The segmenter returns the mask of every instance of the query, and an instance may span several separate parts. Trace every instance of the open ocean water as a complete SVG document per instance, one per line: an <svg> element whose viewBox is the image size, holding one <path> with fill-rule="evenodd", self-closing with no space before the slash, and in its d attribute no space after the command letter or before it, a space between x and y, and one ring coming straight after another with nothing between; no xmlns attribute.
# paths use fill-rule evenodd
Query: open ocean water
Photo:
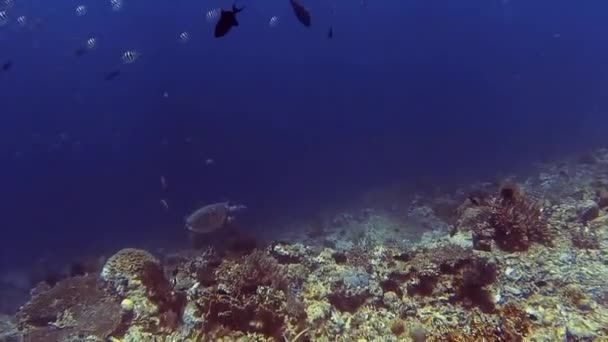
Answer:
<svg viewBox="0 0 608 342"><path fill-rule="evenodd" d="M125 246L146 249L161 259L169 253L212 246L219 250L255 243L259 248L280 240L341 250L341 238L328 238L332 229L346 240L355 225L379 218L384 228L364 228L352 234L357 242L371 236L382 241L417 241L424 232L444 231L457 221L440 216L438 207L432 208L445 225L412 224L413 203L426 203L447 193L463 195L472 184L500 183L516 174L529 193L541 191L524 178L542 172L562 175L563 160L576 161L567 173L574 194L589 184L589 197L572 195L576 200L593 199L603 216L602 201L594 196L608 186L600 181L608 168L599 149L608 145L608 2L597 0L461 0L270 0L266 1L182 0L0 0L0 212L2 219L0 241L0 312L11 314L28 299L30 288L51 276L63 279L81 258L107 258ZM310 340L325 341L319 325L299 323L294 331L306 331ZM205 205L225 202L210 220L208 211L192 216ZM281 335L272 330L247 328L271 339ZM385 228L403 235L377 237ZM591 158L597 169L578 169ZM384 211L401 229L382 221ZM68 339L47 333L46 342ZM181 330L178 341L195 338ZM124 340L145 341L150 338L127 336ZM583 175L593 175L595 181L583 181ZM296 333L281 331L291 341ZM557 163L551 172L542 166ZM451 202L450 216L458 207ZM198 340L211 340L204 333Z"/></svg>

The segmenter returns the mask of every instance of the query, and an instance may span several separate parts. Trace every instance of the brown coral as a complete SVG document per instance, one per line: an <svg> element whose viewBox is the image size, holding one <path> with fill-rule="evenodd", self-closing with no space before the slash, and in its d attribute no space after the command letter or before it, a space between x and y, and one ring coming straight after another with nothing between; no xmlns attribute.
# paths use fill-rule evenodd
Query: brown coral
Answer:
<svg viewBox="0 0 608 342"><path fill-rule="evenodd" d="M105 293L98 283L95 274L64 279L51 288L42 285L35 290L32 297L28 303L22 307L17 316L20 328L24 331L25 338L29 341L49 341L49 336L56 336L52 340L62 341L79 334L93 335L103 339L110 335L120 327L121 321L121 308L117 298L112 297Z"/></svg>
<svg viewBox="0 0 608 342"><path fill-rule="evenodd" d="M545 244L551 244L552 234L539 206L534 202L523 196L517 188L509 187L503 187L498 196L491 197L484 209L487 215L480 215L485 220L480 220L473 228L473 241L475 249L484 250L490 250L492 239L499 248L506 251L526 251L533 242Z"/></svg>
<svg viewBox="0 0 608 342"><path fill-rule="evenodd" d="M244 332L259 332L271 337L279 338L281 330L286 320L293 319L297 323L302 321L305 317L304 308L294 292L294 279L290 276L289 267L295 267L299 265L283 266L265 250L256 250L250 254L241 258L238 263L227 261L223 262L217 269L216 274L217 283L212 287L204 289L201 297L197 302L198 308L207 322L206 330L227 328Z"/></svg>
<svg viewBox="0 0 608 342"><path fill-rule="evenodd" d="M590 227L586 225L584 226L577 226L570 229L571 239L574 246L578 248L585 249L600 249L601 245L600 240L601 242L600 236L597 231L590 228Z"/></svg>
<svg viewBox="0 0 608 342"><path fill-rule="evenodd" d="M151 254L145 250L130 248L126 248L119 251L107 260L103 268L101 275L104 280L109 281L117 276L127 276L127 277L139 275L145 268L147 263L159 264L159 261Z"/></svg>
<svg viewBox="0 0 608 342"><path fill-rule="evenodd" d="M415 282L408 284L407 289L408 294L413 295L421 295L426 296L431 295L441 275L448 275L456 273L473 258L471 251L459 246L450 244L435 248L416 254L410 263L409 278L415 279Z"/></svg>
<svg viewBox="0 0 608 342"><path fill-rule="evenodd" d="M488 322L484 323L482 319L473 319L474 324L469 325L467 332L462 329L454 329L438 339L439 341L458 342L486 341L507 342L521 342L529 334L531 326L530 320L525 313L518 307L511 305L506 305L498 314L499 325L497 326Z"/></svg>
<svg viewBox="0 0 608 342"><path fill-rule="evenodd" d="M146 290L146 294L147 298L157 305L161 314L161 326L166 326L170 327L176 325L186 304L186 293L173 291L171 284L165 277L162 268L157 264L148 261L140 272L138 278L142 283Z"/></svg>
<svg viewBox="0 0 608 342"><path fill-rule="evenodd" d="M494 282L498 274L497 266L487 260L478 258L468 260L461 267L463 268L458 270L459 273L453 281L453 286L457 292L449 299L454 302L460 302L466 307L478 307L482 312L489 313L493 313L495 309L490 293L486 287Z"/></svg>
<svg viewBox="0 0 608 342"><path fill-rule="evenodd" d="M285 311L280 301L271 300L267 300L254 296L241 300L227 295L219 294L206 293L200 302L201 304L200 309L205 319L208 323L205 327L206 330L216 329L218 325L224 328L245 332L259 332L269 336L279 338L284 323Z"/></svg>

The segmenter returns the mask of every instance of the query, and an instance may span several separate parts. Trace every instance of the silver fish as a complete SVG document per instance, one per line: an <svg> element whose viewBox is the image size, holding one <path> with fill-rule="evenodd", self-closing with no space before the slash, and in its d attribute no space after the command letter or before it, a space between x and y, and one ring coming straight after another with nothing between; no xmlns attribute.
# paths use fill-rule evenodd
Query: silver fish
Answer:
<svg viewBox="0 0 608 342"><path fill-rule="evenodd" d="M17 24L18 22L19 26L24 27L27 25L27 18L24 16L19 16L17 19Z"/></svg>
<svg viewBox="0 0 608 342"><path fill-rule="evenodd" d="M163 207L165 210L169 210L169 206L167 201L165 199L161 199L160 202Z"/></svg>
<svg viewBox="0 0 608 342"><path fill-rule="evenodd" d="M128 50L130 51L125 51L122 56L122 60L124 64L131 64L133 63L139 58L140 54L139 52L132 50Z"/></svg>
<svg viewBox="0 0 608 342"><path fill-rule="evenodd" d="M190 214L185 220L185 225L187 229L195 233L203 234L212 232L222 228L228 223L234 220L234 217L229 214L242 210L246 208L244 205L230 205L229 202L219 202L204 206Z"/></svg>
<svg viewBox="0 0 608 342"><path fill-rule="evenodd" d="M279 17L277 16L272 16L269 21L269 26L272 28L277 27L277 26L279 23Z"/></svg>
<svg viewBox="0 0 608 342"><path fill-rule="evenodd" d="M112 10L112 11L117 12L121 10L123 6L123 4L122 0L111 0L110 2Z"/></svg>
<svg viewBox="0 0 608 342"><path fill-rule="evenodd" d="M0 26L3 26L7 24L9 19L7 14L6 11L0 11Z"/></svg>
<svg viewBox="0 0 608 342"><path fill-rule="evenodd" d="M219 17L221 12L221 9L217 8L213 9L211 9L207 11L205 16L208 23L212 23L216 21Z"/></svg>
<svg viewBox="0 0 608 342"><path fill-rule="evenodd" d="M77 16L83 16L87 13L87 9L86 6L82 5L80 5L76 7L75 11Z"/></svg>
<svg viewBox="0 0 608 342"><path fill-rule="evenodd" d="M182 43L187 43L190 39L190 35L189 33L185 31L186 32L181 32L179 35L179 41Z"/></svg>
<svg viewBox="0 0 608 342"><path fill-rule="evenodd" d="M87 39L86 44L87 49L91 50L95 49L97 45L97 41L95 37L89 37L91 38Z"/></svg>

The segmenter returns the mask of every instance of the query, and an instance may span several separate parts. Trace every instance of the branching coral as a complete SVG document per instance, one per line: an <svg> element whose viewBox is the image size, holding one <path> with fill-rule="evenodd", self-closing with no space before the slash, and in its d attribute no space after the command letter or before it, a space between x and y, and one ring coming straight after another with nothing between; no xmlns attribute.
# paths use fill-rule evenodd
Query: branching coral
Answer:
<svg viewBox="0 0 608 342"><path fill-rule="evenodd" d="M496 279L498 272L496 265L484 259L471 259L463 265L458 275L454 279L453 283L456 293L451 297L451 301L460 302L466 307L478 307L482 312L491 313L495 311L494 303L492 300L490 292L485 287L491 285Z"/></svg>
<svg viewBox="0 0 608 342"><path fill-rule="evenodd" d="M534 202L524 196L516 186L503 186L498 196L494 196L487 201L487 205L483 208L487 215L481 215L485 220L480 220L473 229L473 243L475 248L481 250L490 250L492 239L500 249L507 251L526 251L532 243L550 244L553 237L550 229L543 215L540 207Z"/></svg>
<svg viewBox="0 0 608 342"><path fill-rule="evenodd" d="M238 263L226 261L217 268L217 283L214 287L204 289L197 301L197 305L206 322L206 330L213 329L218 325L230 329L245 332L258 332L270 336L278 338L286 320L293 319L297 323L302 321L305 317L305 311L295 292L295 280L290 274L288 266L282 265L266 251L256 250L250 254L241 258Z"/></svg>
<svg viewBox="0 0 608 342"><path fill-rule="evenodd" d="M462 329L453 330L447 333L438 340L442 341L457 342L480 341L513 342L522 342L529 333L531 326L531 321L521 309L512 305L507 305L499 312L498 324L490 322L486 322L474 313L473 319L466 332Z"/></svg>
<svg viewBox="0 0 608 342"><path fill-rule="evenodd" d="M200 309L207 324L204 329L210 330L214 328L219 324L224 327L233 330L248 332L260 332L268 336L279 336L284 323L284 310L279 301L265 301L255 296L248 297L245 301L226 295L221 294L205 293L200 300Z"/></svg>
<svg viewBox="0 0 608 342"><path fill-rule="evenodd" d="M255 293L258 286L270 286L286 293L289 292L290 280L283 266L279 264L277 260L272 257L262 250L256 250L252 253L244 258L236 271L238 275L235 287L239 294Z"/></svg>
<svg viewBox="0 0 608 342"><path fill-rule="evenodd" d="M372 273L374 268L371 262L370 255L373 248L369 239L362 239L358 240L350 250L346 251L345 255L347 260L347 263L353 266L359 267L365 270L369 273Z"/></svg>

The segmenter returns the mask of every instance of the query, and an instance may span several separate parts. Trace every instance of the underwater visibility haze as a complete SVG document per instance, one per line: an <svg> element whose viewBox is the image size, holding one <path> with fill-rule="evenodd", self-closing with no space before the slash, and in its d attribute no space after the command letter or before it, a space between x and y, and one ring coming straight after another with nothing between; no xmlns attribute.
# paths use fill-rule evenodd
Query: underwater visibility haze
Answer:
<svg viewBox="0 0 608 342"><path fill-rule="evenodd" d="M0 0L0 174L4 182L0 206L3 220L0 257L0 341L71 341L78 336L93 341L208 341L223 338L246 341L567 341L600 341L608 338L608 289L600 280L608 274L608 117L608 3L600 1L533 0L270 0L266 1L184 0ZM66 294L66 289L82 289L76 299Z"/></svg>

